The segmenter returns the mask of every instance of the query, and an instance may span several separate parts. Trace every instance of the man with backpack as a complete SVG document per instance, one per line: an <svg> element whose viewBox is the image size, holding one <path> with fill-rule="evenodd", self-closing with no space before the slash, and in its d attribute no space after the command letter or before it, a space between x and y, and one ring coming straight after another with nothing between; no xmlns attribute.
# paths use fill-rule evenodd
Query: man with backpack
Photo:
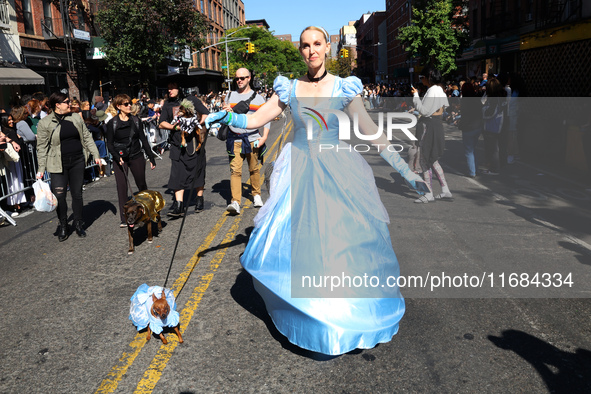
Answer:
<svg viewBox="0 0 591 394"><path fill-rule="evenodd" d="M270 122L261 129L242 129L230 126L226 141L226 145L229 155L231 175L230 180L232 199L226 210L232 214L239 214L242 195L242 169L244 161L248 161L253 199L253 206L259 208L263 206L261 195L261 183L260 170L261 166L259 162L266 150L265 142L269 134ZM250 84L252 76L249 70L245 68L241 68L236 71L235 80L238 87L236 91L231 91L226 98L223 109L229 112L244 114L254 113L261 106L266 103L264 98L251 89Z"/></svg>

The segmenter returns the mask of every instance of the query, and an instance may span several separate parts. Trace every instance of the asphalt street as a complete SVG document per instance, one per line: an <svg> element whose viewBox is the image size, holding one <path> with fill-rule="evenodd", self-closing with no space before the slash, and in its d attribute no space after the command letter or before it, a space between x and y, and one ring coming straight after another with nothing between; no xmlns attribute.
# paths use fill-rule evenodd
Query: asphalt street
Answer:
<svg viewBox="0 0 591 394"><path fill-rule="evenodd" d="M441 161L455 200L415 205L416 194L407 188L399 175L373 151L363 154L372 167L380 195L389 214L391 238L404 277L415 281L402 289L407 306L398 334L388 343L330 358L291 345L274 327L239 260L252 230L255 214L244 169L243 213L229 217L224 210L230 198L229 167L224 144L211 137L207 144L208 162L204 212L196 214L190 205L167 284L176 291L184 343L179 344L174 333L167 333L168 346L155 337L147 343L128 319L130 298L140 284L164 285L182 220L164 217L165 226L150 245L143 230L136 232L136 253L128 257L127 229L120 229L114 177L86 184L84 212L88 236L82 239L73 234L64 242L57 242L55 213L30 212L17 217L17 226L5 225L0 228L0 281L2 312L0 331L0 393L74 393L333 392L352 393L435 392L439 393L508 392L591 392L591 225L591 188L569 173L522 160L503 168L500 176L465 177L460 131L447 126L446 153ZM154 171L147 170L148 188L162 192L170 208L171 195L166 186L171 165L166 152ZM269 146L278 138L282 120L273 123Z"/></svg>

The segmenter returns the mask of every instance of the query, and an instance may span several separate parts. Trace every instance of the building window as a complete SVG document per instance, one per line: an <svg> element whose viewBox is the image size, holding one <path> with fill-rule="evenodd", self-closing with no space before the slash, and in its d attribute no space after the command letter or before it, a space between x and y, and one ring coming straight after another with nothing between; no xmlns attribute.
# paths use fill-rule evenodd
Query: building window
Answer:
<svg viewBox="0 0 591 394"><path fill-rule="evenodd" d="M44 23L43 30L43 36L46 38L50 38L52 35L53 27L53 23L51 5L51 0L43 0Z"/></svg>
<svg viewBox="0 0 591 394"><path fill-rule="evenodd" d="M204 0L201 0L200 3L200 12L205 15L205 9Z"/></svg>
<svg viewBox="0 0 591 394"><path fill-rule="evenodd" d="M29 34L34 35L34 28L32 12L31 5L31 0L22 0L23 18L24 22L25 34Z"/></svg>
<svg viewBox="0 0 591 394"><path fill-rule="evenodd" d="M84 9L78 8L77 11L78 29L83 30L85 30Z"/></svg>

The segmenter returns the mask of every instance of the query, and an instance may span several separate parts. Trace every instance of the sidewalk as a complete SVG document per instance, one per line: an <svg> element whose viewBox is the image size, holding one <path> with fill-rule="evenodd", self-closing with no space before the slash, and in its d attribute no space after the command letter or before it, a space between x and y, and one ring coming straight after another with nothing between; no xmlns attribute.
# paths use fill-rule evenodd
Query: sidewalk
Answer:
<svg viewBox="0 0 591 394"><path fill-rule="evenodd" d="M474 184L496 196L497 200L514 205L523 214L548 226L554 226L556 230L578 239L591 251L591 228L587 225L591 220L591 186L581 181L581 177L564 167L558 167L521 158L511 165L506 164L502 167L498 176L478 174L474 179L466 177L466 165L463 150L461 131L453 126L445 125L446 137L446 150L440 161L446 173L458 177L448 177L452 193L456 193L462 182ZM478 143L476 154L478 163L482 163L484 159L484 143L481 137ZM438 185L436 181L434 189L438 191Z"/></svg>

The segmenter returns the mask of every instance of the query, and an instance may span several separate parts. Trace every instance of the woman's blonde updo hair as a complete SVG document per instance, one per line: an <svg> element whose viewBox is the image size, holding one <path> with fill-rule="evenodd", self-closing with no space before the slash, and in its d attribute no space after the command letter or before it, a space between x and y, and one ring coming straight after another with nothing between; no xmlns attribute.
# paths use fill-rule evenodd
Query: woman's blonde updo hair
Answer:
<svg viewBox="0 0 591 394"><path fill-rule="evenodd" d="M329 43L329 37L328 33L324 28L316 26L309 26L305 28L300 35L300 42L303 34L303 33L309 30L313 30L321 32L324 35L326 43Z"/></svg>

